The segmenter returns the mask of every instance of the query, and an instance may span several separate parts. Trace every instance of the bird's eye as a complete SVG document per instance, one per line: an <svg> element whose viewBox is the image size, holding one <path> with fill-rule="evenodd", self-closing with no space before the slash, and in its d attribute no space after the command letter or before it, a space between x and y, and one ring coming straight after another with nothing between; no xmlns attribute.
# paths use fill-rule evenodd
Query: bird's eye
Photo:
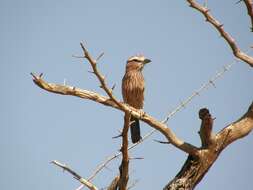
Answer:
<svg viewBox="0 0 253 190"><path fill-rule="evenodd" d="M133 59L133 61L137 62L141 62L141 60L137 59Z"/></svg>

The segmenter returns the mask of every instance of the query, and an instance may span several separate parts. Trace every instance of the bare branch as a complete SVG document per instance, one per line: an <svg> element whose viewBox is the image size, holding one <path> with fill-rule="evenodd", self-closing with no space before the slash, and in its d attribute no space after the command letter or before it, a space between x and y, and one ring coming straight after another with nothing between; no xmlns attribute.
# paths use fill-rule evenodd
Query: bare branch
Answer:
<svg viewBox="0 0 253 190"><path fill-rule="evenodd" d="M154 140L156 142L162 144L170 144L170 142L166 141Z"/></svg>
<svg viewBox="0 0 253 190"><path fill-rule="evenodd" d="M253 57L250 56L240 50L235 41L231 36L230 34L226 32L223 28L223 24L222 24L217 20L210 14L210 10L203 6L199 4L194 0L187 0L190 4L191 7L197 10L202 13L205 17L207 22L208 22L215 27L220 34L225 40L228 44L232 50L235 57L236 57L247 63L248 63L249 66L253 67Z"/></svg>
<svg viewBox="0 0 253 190"><path fill-rule="evenodd" d="M58 93L64 95L68 95L77 96L84 99L89 99L98 102L107 106L117 107L110 99L110 98L102 96L94 92L89 91L69 86L65 86L57 85L45 82L42 78L39 77L32 73L31 74L34 79L35 84L36 84L43 89L54 93ZM186 100L184 102L185 106L186 105L196 96L200 94L203 90L208 88L211 84L210 85L210 80L215 81L222 76L226 71L230 70L230 69L234 63L234 62L223 67L223 70L220 71L206 83L204 84ZM97 167L92 174L88 179L88 181L90 181L94 179L96 175L106 167L110 162L116 158L118 158L123 153L119 152L110 156ZM154 129L143 136L142 140L128 147L128 151L134 148L143 142L147 139L157 131L158 130ZM176 109L169 113L169 114L163 121L164 123L176 113L181 110L181 103ZM82 189L85 185L81 185L78 189L78 190ZM94 74L93 70L91 72ZM118 136L122 136L121 134ZM164 143L167 144L168 142Z"/></svg>
<svg viewBox="0 0 253 190"><path fill-rule="evenodd" d="M96 175L104 168L113 160L116 158L117 158L122 155L122 152L118 152L117 154L114 154L110 156L96 168L96 169L88 179L90 181L95 178ZM143 142L145 140L150 137L153 133L157 131L157 130L154 129L152 130L143 137L142 140L137 143L133 144L127 148L129 149L127 150L131 150L132 149Z"/></svg>
<svg viewBox="0 0 253 190"><path fill-rule="evenodd" d="M165 123L167 123L168 120L178 112L191 102L195 97L200 95L202 91L203 91L211 86L216 86L213 84L215 84L214 82L223 76L225 72L229 71L235 62L235 61L231 63L224 66L223 65L223 69L215 74L215 76L214 76L205 83L197 90L190 96L179 104L175 109L168 113L168 114L162 122Z"/></svg>
<svg viewBox="0 0 253 190"><path fill-rule="evenodd" d="M206 148L213 144L212 134L213 120L214 120L209 112L210 111L206 108L201 108L199 112L199 118L202 120L200 129L199 133L202 143L202 148Z"/></svg>
<svg viewBox="0 0 253 190"><path fill-rule="evenodd" d="M120 173L119 186L119 190L127 190L127 185L129 177L129 164L128 147L128 132L130 124L130 117L131 117L130 113L126 112L125 114L124 121L124 125L122 133L122 145L121 149L122 155L122 160L121 164L119 168Z"/></svg>
<svg viewBox="0 0 253 190"><path fill-rule="evenodd" d="M65 171L67 171L74 176L74 178L78 180L80 182L85 186L91 190L98 190L98 188L93 184L87 180L83 178L78 174L70 168L64 164L63 164L58 161L54 160L53 162L52 160L52 163L61 168Z"/></svg>
<svg viewBox="0 0 253 190"><path fill-rule="evenodd" d="M88 51L81 42L80 44L84 54L84 56L89 62L92 67L93 70L95 75L96 75L101 85L101 88L105 89L104 90L110 98L117 106L122 108L123 109L125 109L121 106L123 105L121 103L117 101L117 99L113 96L112 91L111 89L107 87L105 80L105 77L101 74L100 73L97 68L97 64L95 60L91 57ZM98 59L104 55L102 54L101 54Z"/></svg>
<svg viewBox="0 0 253 190"><path fill-rule="evenodd" d="M251 32L253 32L253 1L251 0L243 0L247 8L248 14L251 20Z"/></svg>
<svg viewBox="0 0 253 190"><path fill-rule="evenodd" d="M51 92L64 95L70 95L82 98L91 100L102 104L108 106L112 107L125 112L131 112L131 115L141 120L162 133L167 139L173 145L181 150L194 156L197 156L198 152L196 147L188 143L184 142L175 135L170 128L169 128L163 123L158 121L154 118L146 113L144 115L143 112L136 109L126 104L120 102L114 98L114 100L112 100L97 93L65 85L66 86L56 84L48 83L41 78L35 75L33 80L35 84L36 84L43 89L48 91ZM103 88L107 89L107 86Z"/></svg>
<svg viewBox="0 0 253 190"><path fill-rule="evenodd" d="M238 139L242 138L250 133L253 128L253 101L247 112L238 120L229 125L220 131L216 136L217 143L218 142L220 141L222 145L220 148L223 149L230 144ZM224 143L224 139L226 139L225 141Z"/></svg>
<svg viewBox="0 0 253 190"><path fill-rule="evenodd" d="M119 135L114 136L111 138L115 139L123 136L121 135L123 134L119 134Z"/></svg>

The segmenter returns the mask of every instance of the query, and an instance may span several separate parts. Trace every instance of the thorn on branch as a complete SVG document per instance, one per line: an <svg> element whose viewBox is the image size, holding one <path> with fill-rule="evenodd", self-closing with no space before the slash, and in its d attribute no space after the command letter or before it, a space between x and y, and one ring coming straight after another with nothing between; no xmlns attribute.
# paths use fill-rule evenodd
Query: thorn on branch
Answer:
<svg viewBox="0 0 253 190"><path fill-rule="evenodd" d="M88 71L88 73L95 74L94 71Z"/></svg>
<svg viewBox="0 0 253 190"><path fill-rule="evenodd" d="M214 82L215 81L210 80L209 83L213 85L214 88L216 88L216 86Z"/></svg>
<svg viewBox="0 0 253 190"><path fill-rule="evenodd" d="M87 50L84 46L82 42L80 42L80 45L84 53L84 58L88 58L87 59L89 58L89 54ZM94 61L94 63L95 63L95 62Z"/></svg>
<svg viewBox="0 0 253 190"><path fill-rule="evenodd" d="M86 57L82 56L72 55L72 57L77 58L81 58L82 59Z"/></svg>
<svg viewBox="0 0 253 190"><path fill-rule="evenodd" d="M184 102L180 102L181 105L184 109L186 106Z"/></svg>
<svg viewBox="0 0 253 190"><path fill-rule="evenodd" d="M116 84L114 84L111 89L114 90L116 86Z"/></svg>
<svg viewBox="0 0 253 190"><path fill-rule="evenodd" d="M103 52L97 57L96 62L99 61L100 57L101 59L104 54L104 52Z"/></svg>
<svg viewBox="0 0 253 190"><path fill-rule="evenodd" d="M86 52L87 52L82 42L80 42L80 45L83 51Z"/></svg>
<svg viewBox="0 0 253 190"><path fill-rule="evenodd" d="M172 144L170 142L166 141L162 141L154 139L153 141L158 142L156 143L167 144Z"/></svg>
<svg viewBox="0 0 253 190"><path fill-rule="evenodd" d="M32 75L34 79L37 78L35 74L31 72L30 74Z"/></svg>
<svg viewBox="0 0 253 190"><path fill-rule="evenodd" d="M123 136L122 133L116 136L113 136L112 139L115 139Z"/></svg>
<svg viewBox="0 0 253 190"><path fill-rule="evenodd" d="M128 159L133 160L143 160L145 158L143 157L131 157Z"/></svg>
<svg viewBox="0 0 253 190"><path fill-rule="evenodd" d="M222 28L224 24L221 24L217 27Z"/></svg>

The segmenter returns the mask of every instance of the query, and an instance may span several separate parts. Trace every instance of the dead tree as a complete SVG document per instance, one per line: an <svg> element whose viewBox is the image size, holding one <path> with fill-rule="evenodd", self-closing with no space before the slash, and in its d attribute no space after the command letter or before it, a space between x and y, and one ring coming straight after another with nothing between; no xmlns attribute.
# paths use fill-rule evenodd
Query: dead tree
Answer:
<svg viewBox="0 0 253 190"><path fill-rule="evenodd" d="M53 161L54 164L69 172L86 187L92 190L98 189L91 181L98 172L105 167L108 162L121 155L122 155L122 161L119 170L119 175L114 178L107 189L110 190L124 190L128 189L127 183L128 185L129 171L128 173L129 161L128 150L138 145L138 143L129 147L128 144L128 139L129 119L131 115L141 120L150 126L153 130L149 135L154 131L159 131L167 139L168 143L188 154L188 157L178 174L164 187L164 190L192 190L201 180L205 175L224 149L233 142L248 135L253 128L253 101L244 114L238 120L231 123L216 134L212 132L213 124L214 119L208 109L204 108L199 111L199 117L201 120L201 124L199 134L202 143L201 147L197 147L178 138L166 124L166 121L171 117L167 117L164 121L159 121L147 113L136 109L118 100L113 94L113 89L108 87L104 77L97 68L97 61L103 54L94 60L82 43L81 42L81 47L83 51L83 56L90 64L92 68L92 73L96 75L102 89L106 92L107 96L103 96L95 92L80 89L80 88L64 85L49 83L42 79L42 74L38 75L32 74L34 83L38 86L47 91L63 95L69 95L91 100L109 107L116 109L125 113L124 124L121 136L122 138L122 143L121 152L109 158L103 163L98 168L89 179L85 179L71 169L67 166L57 161ZM242 51L240 49L230 34L225 31L223 25L216 19L212 16L209 9L193 0L187 0L191 7L202 13L208 23L210 23L219 33L230 47L235 57L236 57L246 63L251 67L253 67L253 58ZM247 8L248 14L251 21L251 28L253 32L253 4L252 0L243 0ZM191 96L185 103L191 100Z"/></svg>

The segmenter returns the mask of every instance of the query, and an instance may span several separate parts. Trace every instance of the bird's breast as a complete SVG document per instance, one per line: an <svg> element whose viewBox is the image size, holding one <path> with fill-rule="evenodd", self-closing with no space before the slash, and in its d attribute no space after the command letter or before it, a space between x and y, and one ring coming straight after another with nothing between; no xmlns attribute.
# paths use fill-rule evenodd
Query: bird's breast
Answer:
<svg viewBox="0 0 253 190"><path fill-rule="evenodd" d="M126 103L138 109L142 109L143 108L144 100L144 95L145 83L144 78L141 72L129 72L131 73L126 73L122 80L122 93L125 104Z"/></svg>

